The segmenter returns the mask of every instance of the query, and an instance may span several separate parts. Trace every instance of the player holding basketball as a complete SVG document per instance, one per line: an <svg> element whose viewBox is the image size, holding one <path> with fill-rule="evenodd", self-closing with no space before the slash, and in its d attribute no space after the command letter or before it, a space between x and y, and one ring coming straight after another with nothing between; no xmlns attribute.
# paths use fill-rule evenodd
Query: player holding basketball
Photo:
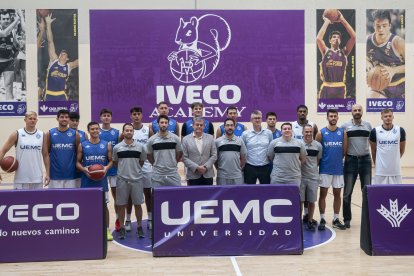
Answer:
<svg viewBox="0 0 414 276"><path fill-rule="evenodd" d="M49 168L50 161L43 132L37 129L36 126L38 120L36 111L29 111L24 115L25 127L13 132L9 137L1 149L0 154L0 161L4 158L5 154L10 150L12 146L15 146L16 151L15 155L19 165L14 176L14 189L42 189L43 183L49 184ZM43 175L42 156L46 171L45 177L43 181ZM2 179L0 174L0 184Z"/></svg>
<svg viewBox="0 0 414 276"><path fill-rule="evenodd" d="M346 79L347 57L351 52L355 44L356 38L356 34L352 27L347 21L339 11L339 19L336 21L343 25L347 31L350 37L345 45L342 49L340 48L342 35L339 31L334 31L329 34L329 38L330 48L325 44L324 37L327 29L330 24L334 24L336 22L331 22L328 18L323 17L324 22L317 35L317 42L318 48L322 55L322 60L320 63L320 77L323 82L320 88L319 94L319 98L332 98L343 99L346 95Z"/></svg>
<svg viewBox="0 0 414 276"><path fill-rule="evenodd" d="M76 166L83 174L81 180L81 187L84 188L98 187L103 189L105 193L106 203L109 202L107 178L106 174L112 166L112 150L111 143L100 139L99 135L100 131L99 123L95 122L91 122L86 126L90 136L90 139L83 142L77 147L77 159ZM88 167L95 164L99 164L104 166L105 176L100 180L94 180L90 178ZM109 229L109 213L107 205L105 204L107 232L107 240L110 241L113 239Z"/></svg>
<svg viewBox="0 0 414 276"><path fill-rule="evenodd" d="M377 91L371 90L367 98L405 98L405 40L397 35L391 33L391 18L389 10L376 10L373 12L374 28L375 32L367 37L367 72L374 66L381 66L381 74L390 80L389 85L382 91Z"/></svg>

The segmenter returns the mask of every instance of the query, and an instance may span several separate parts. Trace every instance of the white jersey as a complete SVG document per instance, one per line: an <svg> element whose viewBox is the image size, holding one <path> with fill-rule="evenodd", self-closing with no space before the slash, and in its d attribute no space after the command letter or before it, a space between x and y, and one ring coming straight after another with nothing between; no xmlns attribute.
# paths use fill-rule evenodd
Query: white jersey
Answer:
<svg viewBox="0 0 414 276"><path fill-rule="evenodd" d="M18 169L15 174L14 183L43 183L43 174L42 153L44 134L41 130L37 130L33 133L29 133L23 128L18 130L17 131L17 135L16 154L16 158L19 163Z"/></svg>
<svg viewBox="0 0 414 276"><path fill-rule="evenodd" d="M149 138L149 127L145 125L143 125L141 129L134 129L133 140L145 146ZM152 167L149 161L147 160L146 160L143 165L142 170L144 172L152 172Z"/></svg>
<svg viewBox="0 0 414 276"><path fill-rule="evenodd" d="M401 130L399 126L396 125L395 124L391 130L386 130L381 126L375 127L376 137L376 141L377 147L375 165L375 175L386 176L394 176L401 175L400 158L400 148Z"/></svg>
<svg viewBox="0 0 414 276"><path fill-rule="evenodd" d="M292 124L293 133L293 137L297 139L302 140L303 138L303 126L302 126L296 121L295 120ZM312 122L308 120L308 124L312 125L313 128L315 124Z"/></svg>

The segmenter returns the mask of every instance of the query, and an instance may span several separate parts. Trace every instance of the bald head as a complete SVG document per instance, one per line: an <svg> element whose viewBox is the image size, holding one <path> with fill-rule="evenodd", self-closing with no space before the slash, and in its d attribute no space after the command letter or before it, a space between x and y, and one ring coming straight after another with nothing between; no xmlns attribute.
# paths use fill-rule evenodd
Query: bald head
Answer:
<svg viewBox="0 0 414 276"><path fill-rule="evenodd" d="M359 104L354 104L352 107L352 116L354 120L361 120L363 112L363 107Z"/></svg>

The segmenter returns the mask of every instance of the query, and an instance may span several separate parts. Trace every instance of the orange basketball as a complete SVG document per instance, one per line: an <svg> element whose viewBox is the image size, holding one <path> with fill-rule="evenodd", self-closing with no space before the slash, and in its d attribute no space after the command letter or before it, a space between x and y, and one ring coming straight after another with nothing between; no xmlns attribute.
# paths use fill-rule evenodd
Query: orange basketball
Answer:
<svg viewBox="0 0 414 276"><path fill-rule="evenodd" d="M18 167L18 161L12 156L6 156L0 161L0 165L3 171L4 171L7 173L16 171Z"/></svg>
<svg viewBox="0 0 414 276"><path fill-rule="evenodd" d="M336 9L325 9L323 15L325 17L331 21L333 24L333 22L337 22L340 18L340 12Z"/></svg>
<svg viewBox="0 0 414 276"><path fill-rule="evenodd" d="M381 91L385 89L389 85L390 81L390 79L383 75L382 76L381 70L382 66L376 66L371 69L371 70L367 72L367 84L372 90L377 91Z"/></svg>
<svg viewBox="0 0 414 276"><path fill-rule="evenodd" d="M40 17L45 17L49 15L50 11L49 9L39 9L38 8L37 13Z"/></svg>
<svg viewBox="0 0 414 276"><path fill-rule="evenodd" d="M98 181L104 178L105 177L105 173L104 166L100 164L95 164L90 166L89 165L88 169L90 177L90 179L95 180L93 181Z"/></svg>

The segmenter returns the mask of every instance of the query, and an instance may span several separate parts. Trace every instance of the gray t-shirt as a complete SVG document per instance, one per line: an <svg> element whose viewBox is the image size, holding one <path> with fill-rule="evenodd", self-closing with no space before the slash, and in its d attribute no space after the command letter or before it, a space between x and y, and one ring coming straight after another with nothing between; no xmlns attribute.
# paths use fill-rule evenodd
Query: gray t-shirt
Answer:
<svg viewBox="0 0 414 276"><path fill-rule="evenodd" d="M301 169L302 174L302 178L312 180L317 180L319 179L319 175L318 162L322 157L322 146L318 141L312 140L312 142L308 144L305 141L301 140L304 145L307 153L306 162L302 164Z"/></svg>
<svg viewBox="0 0 414 276"><path fill-rule="evenodd" d="M217 148L218 156L217 162L218 166L217 173L217 177L229 179L238 178L242 178L242 172L240 164L240 156L246 156L246 147L242 139L234 135L232 139L228 139L225 135L215 140L215 143Z"/></svg>
<svg viewBox="0 0 414 276"><path fill-rule="evenodd" d="M306 158L306 151L304 146L302 142L292 137L288 142L282 137L276 139L271 142L268 148L267 154L270 159L273 160L273 169L271 173L272 179L276 179L282 183L286 183L291 181L294 183L300 183L301 173L301 163L299 157Z"/></svg>
<svg viewBox="0 0 414 276"><path fill-rule="evenodd" d="M360 125L355 125L351 119L340 127L347 133L348 140L347 147L347 154L354 156L362 156L370 154L369 145L369 137L372 127L370 123L362 120Z"/></svg>
<svg viewBox="0 0 414 276"><path fill-rule="evenodd" d="M153 174L164 176L171 176L177 174L177 165L176 154L182 151L180 138L176 135L172 133L168 133L165 137L161 137L158 133L149 138L147 145L147 153L154 155Z"/></svg>
<svg viewBox="0 0 414 276"><path fill-rule="evenodd" d="M142 178L142 168L138 161L144 162L147 157L145 146L141 144L134 141L133 143L129 145L124 142L126 141L122 141L113 147L113 153L112 157L113 161L118 162L118 166L117 175L123 178L131 180L138 180Z"/></svg>

